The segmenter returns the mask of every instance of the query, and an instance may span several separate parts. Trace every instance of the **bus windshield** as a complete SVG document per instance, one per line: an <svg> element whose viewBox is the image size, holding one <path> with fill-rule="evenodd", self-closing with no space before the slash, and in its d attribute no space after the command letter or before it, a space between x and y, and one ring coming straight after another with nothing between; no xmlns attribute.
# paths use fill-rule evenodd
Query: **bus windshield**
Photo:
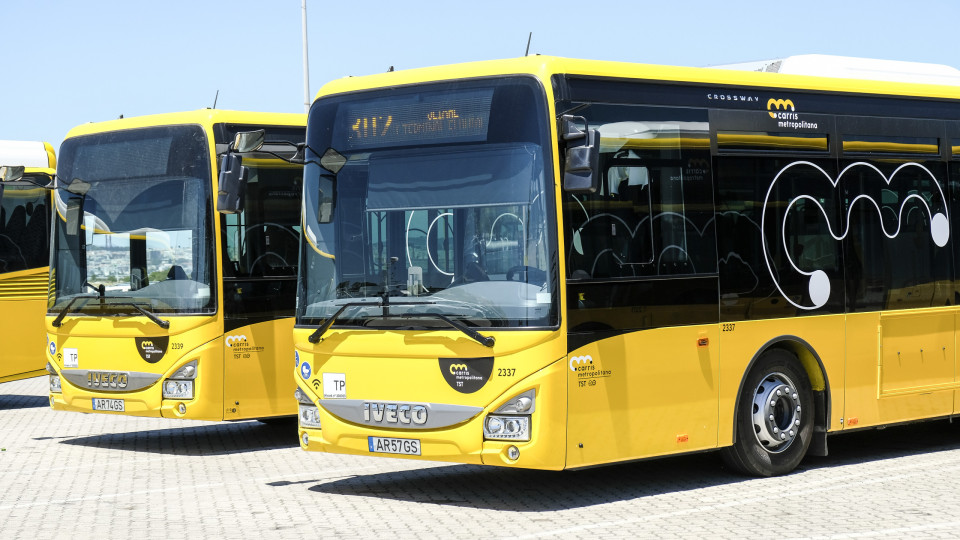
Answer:
<svg viewBox="0 0 960 540"><path fill-rule="evenodd" d="M54 282L53 314L65 310L97 314L128 313L135 306L157 313L209 313L216 307L211 285L213 269L209 146L201 126L183 125L117 131L68 139L62 145L58 171L58 188L55 192L56 216L51 276ZM84 296L98 299L89 302Z"/></svg>
<svg viewBox="0 0 960 540"><path fill-rule="evenodd" d="M305 170L303 252L298 308L298 324L319 325L336 316L336 325L410 329L449 326L448 318L466 326L480 328L553 326L558 324L557 263L554 210L549 128L543 89L531 78L515 77L492 80L435 84L322 98L313 105L308 128L308 163Z"/></svg>

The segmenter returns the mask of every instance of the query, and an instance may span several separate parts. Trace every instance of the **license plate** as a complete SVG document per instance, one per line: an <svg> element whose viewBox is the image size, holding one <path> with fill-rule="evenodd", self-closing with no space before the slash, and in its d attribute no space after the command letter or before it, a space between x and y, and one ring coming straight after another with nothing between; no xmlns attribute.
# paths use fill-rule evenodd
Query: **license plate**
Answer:
<svg viewBox="0 0 960 540"><path fill-rule="evenodd" d="M124 400L120 399L113 399L93 398L92 400L93 410L97 410L119 412L125 411Z"/></svg>
<svg viewBox="0 0 960 540"><path fill-rule="evenodd" d="M420 440L415 439L387 438L368 436L369 451L375 453L383 453L409 455L421 455Z"/></svg>

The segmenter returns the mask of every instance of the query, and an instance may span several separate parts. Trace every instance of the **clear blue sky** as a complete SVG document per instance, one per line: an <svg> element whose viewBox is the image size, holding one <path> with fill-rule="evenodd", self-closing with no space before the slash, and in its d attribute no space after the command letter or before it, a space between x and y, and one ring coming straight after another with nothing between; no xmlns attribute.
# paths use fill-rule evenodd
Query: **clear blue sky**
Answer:
<svg viewBox="0 0 960 540"><path fill-rule="evenodd" d="M531 53L581 58L695 66L703 66L813 53L960 65L957 24L960 19L960 1L720 0L701 1L593 0L428 1L308 0L308 34L311 96L325 81L346 76L441 64L522 56L532 30ZM300 0L229 1L1 0L0 61L0 139L45 140L58 147L69 128L82 123L131 116L211 107L219 89L217 108L287 112L304 112Z"/></svg>

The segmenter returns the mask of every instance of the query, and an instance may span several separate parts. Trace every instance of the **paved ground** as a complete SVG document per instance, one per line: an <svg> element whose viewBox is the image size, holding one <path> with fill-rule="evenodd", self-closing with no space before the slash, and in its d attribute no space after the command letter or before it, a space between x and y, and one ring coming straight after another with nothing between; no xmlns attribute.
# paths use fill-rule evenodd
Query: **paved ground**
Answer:
<svg viewBox="0 0 960 540"><path fill-rule="evenodd" d="M721 469L717 455L704 454L570 472L554 473L308 453L298 449L294 426L269 426L257 422L205 423L50 411L46 401L46 377L0 384L0 538L378 538L609 538L960 538L960 425L941 422L831 437L829 458L809 458L795 474L775 479L746 479Z"/></svg>

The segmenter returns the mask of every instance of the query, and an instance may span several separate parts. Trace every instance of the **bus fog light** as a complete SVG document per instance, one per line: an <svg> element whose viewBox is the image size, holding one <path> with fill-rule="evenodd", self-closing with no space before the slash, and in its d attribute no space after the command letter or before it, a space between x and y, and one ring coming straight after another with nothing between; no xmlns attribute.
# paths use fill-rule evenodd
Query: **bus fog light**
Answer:
<svg viewBox="0 0 960 540"><path fill-rule="evenodd" d="M530 397L524 396L519 396L515 401L513 407L519 412L529 412L533 405L533 401Z"/></svg>
<svg viewBox="0 0 960 540"><path fill-rule="evenodd" d="M529 415L535 412L536 407L535 403L536 393L536 389L531 389L514 396L496 410L495 414Z"/></svg>
<svg viewBox="0 0 960 540"><path fill-rule="evenodd" d="M194 395L193 380L176 380L168 379L163 383L162 397L165 399L192 399Z"/></svg>
<svg viewBox="0 0 960 540"><path fill-rule="evenodd" d="M185 380L191 380L196 378L198 361L196 360L192 360L178 369L174 374L170 376L170 379Z"/></svg>
<svg viewBox="0 0 960 540"><path fill-rule="evenodd" d="M299 407L299 422L302 427L321 428L320 417L318 408L316 406L300 404Z"/></svg>
<svg viewBox="0 0 960 540"><path fill-rule="evenodd" d="M49 388L51 393L61 393L62 391L61 384L61 380L59 375L49 375Z"/></svg>
<svg viewBox="0 0 960 540"><path fill-rule="evenodd" d="M308 446L309 442L309 437L307 433L303 433L301 437L301 441L303 446Z"/></svg>
<svg viewBox="0 0 960 540"><path fill-rule="evenodd" d="M186 412L186 408L185 404L181 403L178 406L178 410L180 414L185 414Z"/></svg>
<svg viewBox="0 0 960 540"><path fill-rule="evenodd" d="M519 458L520 454L519 449L515 446L510 445L507 449L507 457L511 460L515 461Z"/></svg>
<svg viewBox="0 0 960 540"><path fill-rule="evenodd" d="M490 415L485 419L484 426L484 438L490 440L509 440L526 441L530 440L530 416L510 416Z"/></svg>

